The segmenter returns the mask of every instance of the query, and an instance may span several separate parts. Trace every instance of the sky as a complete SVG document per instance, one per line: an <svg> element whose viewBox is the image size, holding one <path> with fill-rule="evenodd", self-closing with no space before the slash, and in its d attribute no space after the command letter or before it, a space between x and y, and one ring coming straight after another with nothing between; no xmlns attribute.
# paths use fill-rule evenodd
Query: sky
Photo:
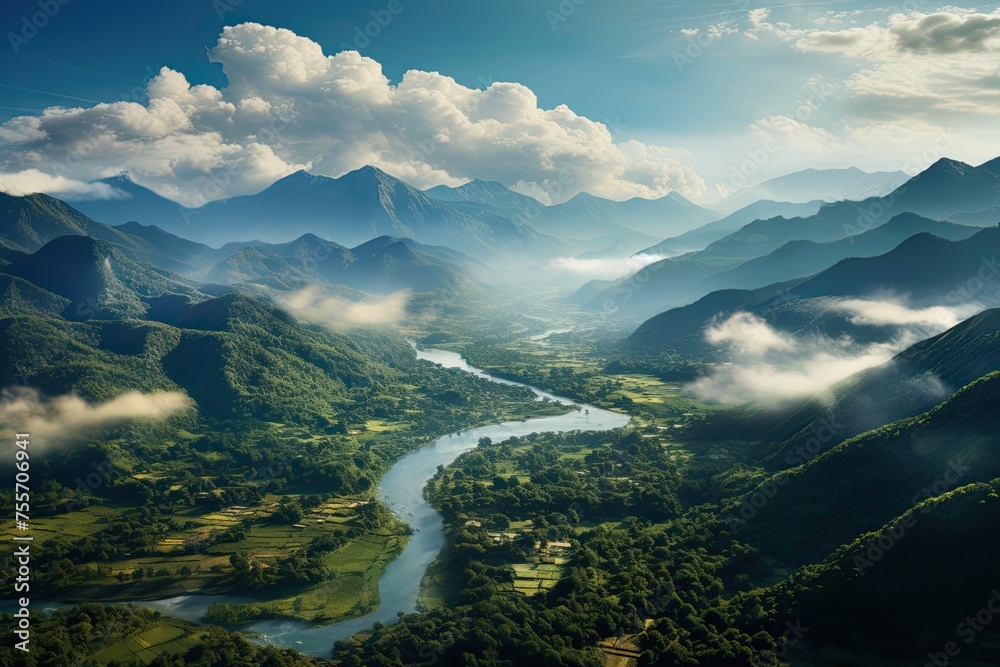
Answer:
<svg viewBox="0 0 1000 667"><path fill-rule="evenodd" d="M186 205L257 191L299 168L334 177L370 163L419 187L491 179L552 204L584 191L614 199L662 196L672 191L708 205L741 187L807 167L844 167L917 173L942 155L976 164L1000 155L1000 12L994 5L907 0L899 2L662 2L650 0L350 1L177 0L169 3L4 0L0 19L0 189L16 193L42 190L71 199L119 196L111 188L87 182L127 170L134 180Z"/></svg>

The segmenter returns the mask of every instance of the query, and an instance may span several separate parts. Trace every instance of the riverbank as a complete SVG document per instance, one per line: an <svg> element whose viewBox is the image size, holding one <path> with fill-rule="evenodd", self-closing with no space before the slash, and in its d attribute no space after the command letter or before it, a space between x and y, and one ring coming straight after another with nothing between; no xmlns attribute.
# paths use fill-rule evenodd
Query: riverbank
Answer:
<svg viewBox="0 0 1000 667"><path fill-rule="evenodd" d="M258 621L238 628L243 631L256 633L277 646L294 648L311 656L329 656L334 642L370 628L376 622L393 623L399 612L407 613L416 611L421 582L428 568L445 544L441 517L423 497L424 488L440 466L446 466L464 452L477 447L480 438L488 437L495 442L539 432L594 431L610 430L628 424L629 416L585 404L563 414L483 426L443 436L431 444L404 456L381 479L377 491L379 499L412 528L412 534L401 555L388 564L378 581L380 603L377 609L367 615L318 628L298 621L278 619ZM430 349L417 351L419 357L448 368L457 368L497 383L529 387L540 400L563 406L574 405L573 401L520 383L493 377L470 365L457 353ZM168 614L189 620L201 619L211 604L219 602L248 602L246 598L235 600L229 596L207 595L190 595L147 604Z"/></svg>

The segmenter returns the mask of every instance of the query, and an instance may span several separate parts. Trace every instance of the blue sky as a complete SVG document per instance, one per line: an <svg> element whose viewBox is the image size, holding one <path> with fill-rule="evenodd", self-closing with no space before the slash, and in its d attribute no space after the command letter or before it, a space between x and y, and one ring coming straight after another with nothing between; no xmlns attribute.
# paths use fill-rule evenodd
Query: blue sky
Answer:
<svg viewBox="0 0 1000 667"><path fill-rule="evenodd" d="M797 3L562 0L447 2L396 0L276 3L259 0L184 0L168 3L102 2L100 10L80 0L6 1L0 16L0 163L0 185L24 189L49 177L69 193L80 182L127 168L139 182L187 203L256 190L297 166L333 176L371 161L421 187L482 176L554 202L585 188L608 197L659 196L672 189L707 203L740 185L808 166L918 171L934 153L980 162L1000 154L1000 135L993 121L999 88L1000 17L983 4L812 2ZM313 92L331 84L328 73L311 71L293 91L271 75L297 62L313 68L311 44L320 46L323 59L347 48L359 50L365 66L349 75L366 77L379 68L391 89L411 70L453 78L456 88L442 93L440 80L414 77L416 91L389 99L375 87L316 100ZM160 88L160 97L189 95L183 88L207 83L196 102L183 103L185 119L163 116L135 121L135 110L123 105L95 112L96 102L150 105L145 87L164 68L183 76ZM258 137L244 101L253 99L257 115L287 108L295 120L280 120L285 139ZM285 29L279 33L240 29L228 48L214 50L226 25ZM496 81L520 84L474 102L467 92L485 90ZM92 109L29 124L55 107ZM250 41L267 64L243 57ZM447 109L429 101L429 90L455 106ZM206 186L227 174L222 192ZM452 109L465 115L440 124ZM224 68L244 82L234 87Z"/></svg>

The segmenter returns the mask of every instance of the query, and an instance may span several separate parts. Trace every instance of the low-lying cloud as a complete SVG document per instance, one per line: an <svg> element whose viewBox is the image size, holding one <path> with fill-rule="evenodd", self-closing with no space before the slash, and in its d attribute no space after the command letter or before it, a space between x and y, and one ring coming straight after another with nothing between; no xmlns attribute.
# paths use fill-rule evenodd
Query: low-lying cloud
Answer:
<svg viewBox="0 0 1000 667"><path fill-rule="evenodd" d="M833 306L833 310L845 313L852 324L885 327L883 340L871 343L861 343L847 336L835 338L819 334L795 335L780 331L754 313L738 312L722 320L713 322L705 330L705 339L712 345L730 350L730 362L713 367L709 374L686 385L686 390L701 400L732 405L753 402L776 402L822 393L832 385L856 373L886 362L899 352L919 341L950 328L972 314L969 310L938 307L912 309L895 302L858 299L846 299Z"/></svg>
<svg viewBox="0 0 1000 667"><path fill-rule="evenodd" d="M301 321L321 325L335 331L341 331L353 328L366 327L395 326L407 318L407 307L410 295L409 290L401 290L380 299L369 301L353 301L332 297L324 293L320 287L310 286L294 292L280 295L275 298L276 302Z"/></svg>
<svg viewBox="0 0 1000 667"><path fill-rule="evenodd" d="M847 314L850 322L857 325L888 326L923 325L941 329L948 329L974 313L941 306L935 306L918 309L912 309L898 303L882 300L847 299L838 303L834 308Z"/></svg>
<svg viewBox="0 0 1000 667"><path fill-rule="evenodd" d="M627 257L613 258L586 258L562 257L552 260L551 265L561 271L592 279L611 280L631 275L644 267L664 259L665 255L645 254L638 254Z"/></svg>
<svg viewBox="0 0 1000 667"><path fill-rule="evenodd" d="M29 169L18 172L0 172L0 191L15 196L23 196L36 193L44 192L68 201L81 201L119 199L128 196L105 183L90 183L62 176L54 176L35 169Z"/></svg>
<svg viewBox="0 0 1000 667"><path fill-rule="evenodd" d="M713 345L730 345L740 352L755 356L759 356L773 350L790 351L795 350L795 343L774 330L760 317L751 313L739 312L720 322L714 323L705 329L705 339Z"/></svg>
<svg viewBox="0 0 1000 667"><path fill-rule="evenodd" d="M89 403L79 396L72 394L47 398L34 388L6 389L0 396L0 421L11 430L30 433L33 447L39 449L62 445L91 436L112 425L131 420L163 420L193 406L195 402L182 392L162 391L147 393L132 391L101 403Z"/></svg>

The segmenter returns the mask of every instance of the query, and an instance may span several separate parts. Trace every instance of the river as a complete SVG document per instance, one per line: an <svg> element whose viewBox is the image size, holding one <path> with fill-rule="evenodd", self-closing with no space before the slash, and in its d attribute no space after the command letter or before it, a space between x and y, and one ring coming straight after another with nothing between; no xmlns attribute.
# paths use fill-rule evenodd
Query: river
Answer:
<svg viewBox="0 0 1000 667"><path fill-rule="evenodd" d="M274 645L293 648L311 656L328 657L335 641L347 638L379 621L387 624L397 620L397 612L413 612L416 608L420 582L428 567L445 545L442 518L423 497L423 490L440 465L448 465L464 452L476 447L480 438L488 437L497 442L513 437L541 432L596 431L625 426L629 416L582 404L580 409L561 415L484 426L443 436L434 442L403 457L380 480L377 491L379 497L413 531L403 552L386 567L379 581L380 606L371 614L321 627L290 620L265 620L239 627L243 632L258 632ZM249 598L219 595L190 595L163 600L139 603L169 615L197 622L202 618L209 604L216 602L246 602ZM548 399L566 405L574 402L527 385L492 376L470 365L457 353L441 350L417 350L417 357L450 368L457 368L498 383L529 387L540 400Z"/></svg>

